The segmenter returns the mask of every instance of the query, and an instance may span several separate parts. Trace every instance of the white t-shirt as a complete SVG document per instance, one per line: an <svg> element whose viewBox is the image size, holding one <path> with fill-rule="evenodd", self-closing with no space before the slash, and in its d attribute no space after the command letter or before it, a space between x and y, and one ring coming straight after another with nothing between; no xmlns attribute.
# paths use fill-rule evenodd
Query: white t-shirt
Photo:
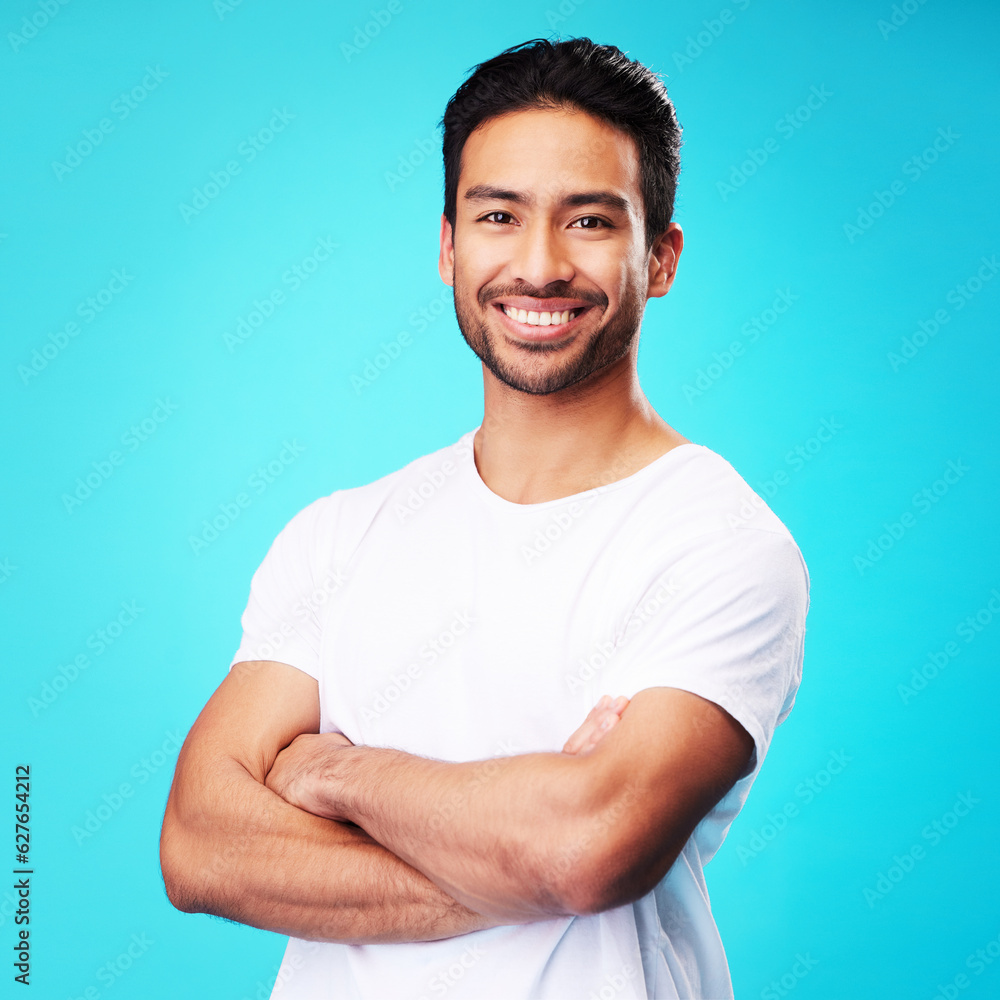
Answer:
<svg viewBox="0 0 1000 1000"><path fill-rule="evenodd" d="M282 529L253 578L240 647L232 662L265 658L291 664L319 680L322 732L341 731L356 744L391 747L441 760L468 761L529 752L558 751L602 694L633 696L645 687L668 686L695 693L722 706L750 733L756 746L748 771L700 823L664 879L640 901L599 914L494 928L441 941L357 946L290 939L272 996L288 1000L537 1000L732 997L728 965L713 917L702 872L742 806L776 727L790 712L801 675L808 586L806 566L788 530L725 460L701 444L681 444L626 479L573 496L536 504L513 504L490 491L475 469L472 430L456 442L364 487L335 492L306 506Z"/></svg>

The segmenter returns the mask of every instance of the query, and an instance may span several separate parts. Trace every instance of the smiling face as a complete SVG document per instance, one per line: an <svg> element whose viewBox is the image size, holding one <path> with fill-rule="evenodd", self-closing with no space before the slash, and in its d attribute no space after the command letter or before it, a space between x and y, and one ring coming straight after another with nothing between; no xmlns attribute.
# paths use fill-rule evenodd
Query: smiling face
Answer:
<svg viewBox="0 0 1000 1000"><path fill-rule="evenodd" d="M551 394L583 381L634 354L646 298L667 292L677 257L667 239L668 269L664 269L663 248L646 248L638 150L630 136L581 111L531 109L491 119L471 134L463 150L454 229L443 219L439 270L445 283L454 284L456 313L464 338L492 375L507 386L531 394Z"/></svg>

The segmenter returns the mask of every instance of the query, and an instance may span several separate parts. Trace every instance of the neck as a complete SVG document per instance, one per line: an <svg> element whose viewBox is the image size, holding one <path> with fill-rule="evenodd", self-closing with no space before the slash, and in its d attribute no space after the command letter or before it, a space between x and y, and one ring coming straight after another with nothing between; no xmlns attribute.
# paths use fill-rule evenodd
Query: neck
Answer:
<svg viewBox="0 0 1000 1000"><path fill-rule="evenodd" d="M475 461L481 478L494 493L514 503L538 503L569 496L625 478L687 440L675 431L655 412L639 386L634 353L583 383L550 395L536 396L515 390L498 381L484 366L484 421L474 440Z"/></svg>

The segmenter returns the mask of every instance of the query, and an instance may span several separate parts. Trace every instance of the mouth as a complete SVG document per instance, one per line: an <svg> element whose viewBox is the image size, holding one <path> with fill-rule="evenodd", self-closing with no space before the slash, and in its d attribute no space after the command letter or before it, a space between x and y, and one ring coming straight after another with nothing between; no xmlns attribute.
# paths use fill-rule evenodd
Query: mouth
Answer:
<svg viewBox="0 0 1000 1000"><path fill-rule="evenodd" d="M504 325L519 338L537 341L558 339L575 330L581 317L592 309L590 305L571 304L565 301L553 300L537 300L531 303L507 302L497 302L493 304L495 309L504 319ZM541 307L542 303L549 306L548 310ZM532 308L521 307L531 304Z"/></svg>

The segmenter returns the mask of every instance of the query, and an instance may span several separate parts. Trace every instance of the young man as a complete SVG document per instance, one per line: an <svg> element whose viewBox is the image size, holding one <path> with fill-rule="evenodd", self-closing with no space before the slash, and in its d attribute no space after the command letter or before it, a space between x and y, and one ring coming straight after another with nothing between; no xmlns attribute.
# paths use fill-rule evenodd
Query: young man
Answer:
<svg viewBox="0 0 1000 1000"><path fill-rule="evenodd" d="M241 642L228 675L195 723L182 750L163 826L160 856L172 903L291 935L279 979L282 998L567 998L728 997L733 989L701 874L744 802L776 726L790 712L800 677L809 581L798 548L783 525L721 457L670 429L645 399L635 374L639 328L646 300L666 294L675 276L683 235L671 218L681 136L662 82L615 48L580 39L515 47L479 67L450 101L444 118L445 198L439 270L453 290L459 327L484 368L483 424L453 444L363 488L340 491L306 506L281 532L254 577Z"/></svg>

